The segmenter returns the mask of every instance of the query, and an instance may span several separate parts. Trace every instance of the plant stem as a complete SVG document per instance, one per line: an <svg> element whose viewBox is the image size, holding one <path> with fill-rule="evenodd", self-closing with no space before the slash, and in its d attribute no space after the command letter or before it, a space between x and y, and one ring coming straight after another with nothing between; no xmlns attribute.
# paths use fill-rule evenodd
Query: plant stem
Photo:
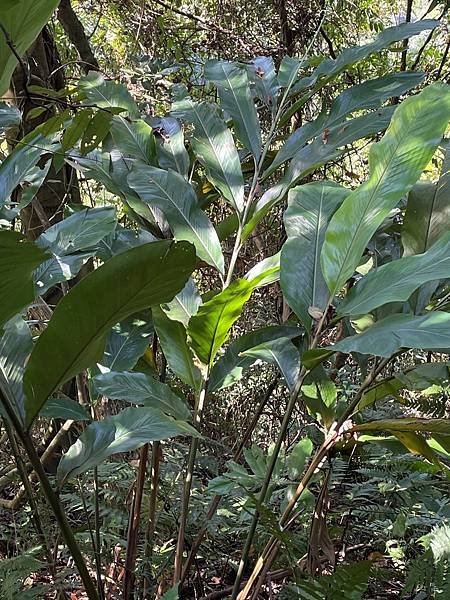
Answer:
<svg viewBox="0 0 450 600"><path fill-rule="evenodd" d="M187 468L184 483L184 487L181 510L177 544L175 554L173 585L177 585L181 578L183 550L184 552L185 533L186 529L193 474L199 439L192 436L190 445ZM194 413L194 426L198 429L201 423L208 383L208 374L203 382L202 387L197 395L196 401L196 405Z"/></svg>
<svg viewBox="0 0 450 600"><path fill-rule="evenodd" d="M143 584L143 598L146 599L151 580L151 563L153 551L154 538L156 522L156 511L158 487L159 471L161 452L161 446L159 441L154 441L152 445L151 478L151 487L149 505L149 514L146 533L145 562L145 568Z"/></svg>
<svg viewBox="0 0 450 600"><path fill-rule="evenodd" d="M124 599L128 600L132 597L135 579L135 568L138 538L143 494L147 465L149 445L147 442L141 449L140 453L138 475L137 475L135 492L132 504L129 526L127 544L127 551L125 563L125 570L123 590Z"/></svg>
<svg viewBox="0 0 450 600"><path fill-rule="evenodd" d="M267 403L278 384L280 376L276 375L268 387L258 406L256 411L239 444L233 456L233 461L238 461L260 418ZM198 533L191 547L186 563L184 564L180 580L181 585L185 581L194 560L197 552L207 532L207 525L205 524ZM212 519L222 499L222 495L216 494L210 504L205 519L206 523Z"/></svg>
<svg viewBox="0 0 450 600"><path fill-rule="evenodd" d="M320 465L330 450L336 443L339 439L341 427L353 413L365 391L369 388L373 381L395 355L381 361L371 372L366 378L355 395L352 401L342 415L329 431L324 441L312 459L304 475L282 515L279 522L280 529L286 530L295 520L290 518L291 514L297 503L301 495L309 483L316 470ZM244 589L239 596L239 600L245 600L259 574L268 571L275 558L280 544L276 537L272 536L256 563L253 571Z"/></svg>
<svg viewBox="0 0 450 600"><path fill-rule="evenodd" d="M0 401L14 429L22 444L30 462L38 477L42 486L43 491L57 521L62 534L67 545L70 551L83 583L89 600L99 600L96 587L90 575L85 562L64 511L57 496L54 491L44 470L38 455L28 432L24 430L9 400L0 388Z"/></svg>

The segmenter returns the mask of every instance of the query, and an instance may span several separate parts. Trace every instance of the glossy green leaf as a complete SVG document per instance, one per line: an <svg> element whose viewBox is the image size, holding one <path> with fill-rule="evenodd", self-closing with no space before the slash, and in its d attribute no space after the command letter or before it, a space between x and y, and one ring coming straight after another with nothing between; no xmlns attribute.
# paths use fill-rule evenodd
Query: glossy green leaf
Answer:
<svg viewBox="0 0 450 600"><path fill-rule="evenodd" d="M259 262L250 269L245 276L247 280L251 281L258 279L257 287L261 287L272 284L280 279L280 251L274 255L268 257Z"/></svg>
<svg viewBox="0 0 450 600"><path fill-rule="evenodd" d="M253 347L241 353L242 356L247 356L273 365L277 367L281 373L290 391L292 391L297 380L300 369L300 356L298 350L288 338L280 338L268 341Z"/></svg>
<svg viewBox="0 0 450 600"><path fill-rule="evenodd" d="M125 409L116 415L94 422L87 426L75 444L71 446L59 463L57 474L58 481L60 486L68 479L84 472L98 465L111 455L134 450L149 442L166 439L180 435L197 435L194 429L185 422L172 419L156 409L145 407Z"/></svg>
<svg viewBox="0 0 450 600"><path fill-rule="evenodd" d="M378 356L389 357L402 348L420 348L426 350L439 350L446 351L450 346L450 314L438 311L419 316L403 314L397 314L389 316L377 322L362 333L343 339L331 347L331 351L338 351L346 353L355 352Z"/></svg>
<svg viewBox="0 0 450 600"><path fill-rule="evenodd" d="M20 233L8 230L0 230L0 278L1 282L0 291L0 332L3 324L11 318L28 304L34 300L35 292L33 277L33 272L36 267L46 260L49 255L45 250L38 247L35 243L27 241Z"/></svg>
<svg viewBox="0 0 450 600"><path fill-rule="evenodd" d="M287 160L291 159L309 140L343 121L350 114L358 110L378 108L383 102L392 97L397 97L421 83L424 78L424 74L419 72L401 72L394 74L370 80L348 88L336 97L331 106L329 113L322 111L317 119L306 123L290 135L276 155L274 160L264 174L264 178L268 176Z"/></svg>
<svg viewBox="0 0 450 600"><path fill-rule="evenodd" d="M199 292L192 278L190 278L181 292L178 293L171 302L160 306L169 319L181 322L186 328L191 317L197 313L198 309L202 302Z"/></svg>
<svg viewBox="0 0 450 600"><path fill-rule="evenodd" d="M23 389L23 377L25 366L33 346L31 332L28 325L20 315L9 320L3 327L3 332L0 331L0 385L2 380L7 389L3 391L11 401L21 421L24 421L25 411L24 407L25 401Z"/></svg>
<svg viewBox="0 0 450 600"><path fill-rule="evenodd" d="M15 0L14 2L8 1L3 1L0 6L0 21L16 51L19 56L23 56L39 34L51 16L60 0ZM13 72L19 62L8 44L3 31L0 36L0 95L3 96L8 89Z"/></svg>
<svg viewBox="0 0 450 600"><path fill-rule="evenodd" d="M36 292L41 296L45 294L48 290L59 283L71 280L79 273L81 269L95 254L95 252L81 252L73 255L63 255L61 256L55 255L50 259L41 264L35 271L34 276L36 287Z"/></svg>
<svg viewBox="0 0 450 600"><path fill-rule="evenodd" d="M313 446L312 442L309 438L305 437L294 445L286 461L289 476L291 480L299 480L303 473L306 462L311 455L313 450Z"/></svg>
<svg viewBox="0 0 450 600"><path fill-rule="evenodd" d="M61 146L63 151L66 151L74 147L83 136L91 120L92 114L92 109L82 109L77 112L72 121L66 128L61 140Z"/></svg>
<svg viewBox="0 0 450 600"><path fill-rule="evenodd" d="M320 136L316 137L311 143L303 147L293 158L283 177L278 184L268 189L258 201L251 217L244 229L244 237L247 238L252 232L256 226L273 207L280 202L291 187L328 162L337 158L346 151L345 146L365 137L382 131L388 127L393 113L393 107L386 107L374 113L355 118L330 128L325 139Z"/></svg>
<svg viewBox="0 0 450 600"><path fill-rule="evenodd" d="M371 147L369 158L370 175L368 181L350 194L333 216L327 230L321 256L322 269L331 297L338 293L346 281L353 273L368 242L379 226L399 201L412 187L431 158L439 143L450 118L450 89L447 85L435 84L426 88L419 94L404 101L395 112L388 130L382 140Z"/></svg>
<svg viewBox="0 0 450 600"><path fill-rule="evenodd" d="M236 138L251 152L257 161L261 154L261 135L259 121L254 102L251 95L248 78L246 71L235 64L221 60L208 60L205 66L205 78L214 83L218 90L222 109L228 113L233 121Z"/></svg>
<svg viewBox="0 0 450 600"><path fill-rule="evenodd" d="M86 408L74 400L66 396L54 396L49 399L41 410L38 416L54 419L60 419L80 421L90 420L90 416L87 412Z"/></svg>
<svg viewBox="0 0 450 600"><path fill-rule="evenodd" d="M450 233L447 233L430 248L425 253L406 257L391 262L372 270L357 283L349 292L345 299L339 306L338 313L342 315L361 315L372 311L378 307L391 302L407 301L415 290L425 283L436 280L450 278Z"/></svg>
<svg viewBox="0 0 450 600"><path fill-rule="evenodd" d="M171 169L180 173L183 177L187 178L190 164L189 156L184 144L184 136L179 122L174 117L164 117L160 118L154 118L150 121L156 136L156 149L158 161L160 167L167 170Z"/></svg>
<svg viewBox="0 0 450 600"><path fill-rule="evenodd" d="M235 281L211 299L200 306L198 312L190 319L187 331L192 349L200 361L206 366L211 366L218 351L228 338L230 329L235 322L240 316L244 305L251 295L256 286L253 282L244 279L240 279Z"/></svg>
<svg viewBox="0 0 450 600"><path fill-rule="evenodd" d="M112 371L95 376L94 380L95 388L98 393L111 399L123 400L148 407L157 409L175 418L183 420L189 420L191 416L191 412L185 401L175 394L168 385L160 382L143 373L135 372L117 372Z"/></svg>
<svg viewBox="0 0 450 600"><path fill-rule="evenodd" d="M112 371L125 371L134 368L136 364L151 343L151 336L154 330L152 319L150 310L135 314L115 325L107 335L105 350L103 356L99 362L102 366L107 368Z"/></svg>
<svg viewBox="0 0 450 600"><path fill-rule="evenodd" d="M366 423L357 424L352 427L352 431L362 431L375 430L379 431L383 430L390 431L406 432L410 431L417 432L427 432L441 434L450 434L450 421L447 419L435 419L413 418L401 418L397 419L387 419L371 421Z"/></svg>
<svg viewBox="0 0 450 600"><path fill-rule="evenodd" d="M226 388L240 380L246 370L255 363L256 359L245 352L259 345L281 338L290 340L297 337L301 336L303 332L298 326L286 324L284 325L275 325L262 328L243 335L229 345L224 354L218 358L211 371L208 389L210 392Z"/></svg>
<svg viewBox="0 0 450 600"><path fill-rule="evenodd" d="M170 319L161 309L155 307L152 311L156 331L165 357L170 368L176 376L194 389L199 389L201 384L202 379L201 372L194 362L193 356L187 342L186 328L181 322Z"/></svg>
<svg viewBox="0 0 450 600"><path fill-rule="evenodd" d="M224 261L219 240L216 232L208 217L199 207L195 192L191 185L178 173L172 170L167 171L148 166L140 165L135 167L128 177L128 183L145 202L163 212L169 224L176 239L189 241L194 244L199 257L222 272L224 268Z"/></svg>
<svg viewBox="0 0 450 600"><path fill-rule="evenodd" d="M115 257L83 278L58 304L47 328L40 336L31 355L24 377L24 383L27 400L26 404L27 424L30 425L50 394L76 374L98 362L102 358L107 333L114 324L147 307L171 300L184 286L195 265L195 258L192 246L185 242L176 243L169 241L163 241L137 247ZM51 363L52 369L46 368Z"/></svg>
<svg viewBox="0 0 450 600"><path fill-rule="evenodd" d="M392 27L386 28L372 41L367 44L360 46L354 46L344 49L335 59L329 58L323 60L310 76L300 79L292 88L292 93L297 93L314 85L316 90L320 89L328 82L332 80L349 66L363 60L372 54L378 52L394 43L411 37L419 34L423 31L433 29L439 26L440 21L431 19L425 19L414 22L406 22Z"/></svg>
<svg viewBox="0 0 450 600"><path fill-rule="evenodd" d="M22 140L0 165L0 208L8 201L12 193L22 182L26 182L32 169L36 166L42 155L54 149L53 142L37 132L32 132Z"/></svg>
<svg viewBox="0 0 450 600"><path fill-rule="evenodd" d="M17 107L8 105L4 103L0 103L0 133L3 133L7 129L13 126L20 124L21 120L21 113Z"/></svg>
<svg viewBox="0 0 450 600"><path fill-rule="evenodd" d="M81 139L80 148L83 155L87 154L99 146L107 136L111 128L112 114L106 111L98 110L89 122L85 130Z"/></svg>
<svg viewBox="0 0 450 600"><path fill-rule="evenodd" d="M174 104L172 112L173 116L186 120L194 125L194 131L192 141L192 148L197 158L206 170L208 178L214 186L218 188L226 200L231 204L238 214L242 213L244 202L244 184L238 152L234 144L233 137L223 121L217 114L215 107L205 103L197 103L188 98L184 99Z"/></svg>
<svg viewBox="0 0 450 600"><path fill-rule="evenodd" d="M289 192L288 201L288 207L284 214L284 223L288 238L282 248L280 263L280 284L286 300L305 326L309 328L312 321L309 309L313 307L323 310L327 307L328 291L320 267L320 253L328 223L333 213L350 192L346 189L331 182L313 182L293 189Z"/></svg>
<svg viewBox="0 0 450 600"><path fill-rule="evenodd" d="M433 243L449 229L450 225L450 144L447 139L444 147L445 153L441 176L438 182L420 181L412 188L409 194L402 230L402 243L404 251L404 256L425 252Z"/></svg>
<svg viewBox="0 0 450 600"><path fill-rule="evenodd" d="M273 58L266 56L259 56L251 60L247 67L249 77L255 87L255 95L259 98L274 112L277 106L278 95L280 90L280 85L277 78Z"/></svg>
<svg viewBox="0 0 450 600"><path fill-rule="evenodd" d="M110 133L113 144L123 155L143 162L149 164L155 164L156 160L156 144L152 129L145 121L141 120L131 121L119 115L113 117L111 122Z"/></svg>
<svg viewBox="0 0 450 600"><path fill-rule="evenodd" d="M78 83L78 87L86 98L86 104L92 104L97 107L106 109L113 113L117 112L117 109L122 109L121 115L139 118L139 112L136 104L125 86L113 81L106 81L100 73L92 71L89 74L81 78Z"/></svg>

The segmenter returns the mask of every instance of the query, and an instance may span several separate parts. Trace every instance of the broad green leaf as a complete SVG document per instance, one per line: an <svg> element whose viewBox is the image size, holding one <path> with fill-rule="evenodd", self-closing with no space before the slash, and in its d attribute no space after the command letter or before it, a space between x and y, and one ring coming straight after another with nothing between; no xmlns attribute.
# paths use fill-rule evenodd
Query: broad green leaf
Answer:
<svg viewBox="0 0 450 600"><path fill-rule="evenodd" d="M396 26L385 28L373 41L361 46L354 46L344 49L335 59L329 58L323 60L310 76L301 79L292 87L292 93L296 93L314 85L317 91L349 66L363 60L372 54L378 52L394 43L411 37L417 35L426 30L434 29L440 25L440 20L424 19L416 22L408 23L402 23Z"/></svg>
<svg viewBox="0 0 450 600"><path fill-rule="evenodd" d="M128 183L132 189L136 191L140 198L151 206L156 207L163 212L169 224L176 239L189 241L194 244L199 257L209 264L214 266L223 274L224 261L218 236L212 224L204 212L200 209L194 189L179 173L171 170L167 171L149 166L140 165L135 167L128 177Z"/></svg>
<svg viewBox="0 0 450 600"><path fill-rule="evenodd" d="M27 241L20 233L8 230L0 230L0 237L0 332L3 324L11 318L28 304L34 300L35 296L33 273L34 269L48 258L48 252L38 247L35 243Z"/></svg>
<svg viewBox="0 0 450 600"><path fill-rule="evenodd" d="M292 391L297 380L300 369L300 356L298 350L290 340L282 337L274 340L268 341L253 347L250 349L242 352L241 355L245 357L247 356L273 365L277 367L283 376L286 383L290 391Z"/></svg>
<svg viewBox="0 0 450 600"><path fill-rule="evenodd" d="M200 163L205 167L208 178L214 186L218 188L226 200L231 204L238 214L242 213L244 202L244 182L238 153L231 134L223 120L217 114L216 108L206 103L197 103L188 98L175 103L172 112L173 116L183 119L193 124L194 130L192 141L192 148Z"/></svg>
<svg viewBox="0 0 450 600"><path fill-rule="evenodd" d="M330 292L331 297L338 293L348 278L353 275L355 269L368 242L377 229L403 196L409 191L427 165L439 143L450 118L450 89L447 85L435 84L426 88L419 94L404 101L395 112L390 125L383 139L371 147L369 158L370 175L368 181L350 194L333 216L327 230L321 256L322 270Z"/></svg>
<svg viewBox="0 0 450 600"><path fill-rule="evenodd" d="M230 329L235 322L240 316L244 305L251 295L256 286L255 283L244 279L240 279L235 281L211 299L200 306L198 312L190 319L187 331L192 349L200 361L207 367L211 367L215 357L218 351L228 338Z"/></svg>
<svg viewBox="0 0 450 600"><path fill-rule="evenodd" d="M113 371L97 375L94 379L95 388L98 393L111 399L123 400L148 407L158 409L168 415L183 420L189 420L191 416L191 412L185 401L175 394L168 385L160 382L143 373L135 372L116 372Z"/></svg>
<svg viewBox="0 0 450 600"><path fill-rule="evenodd" d="M233 63L221 60L208 60L205 66L205 78L216 85L221 102L222 109L228 113L233 121L236 138L253 154L257 162L261 155L261 135L259 121L254 102L251 95L248 78L246 71Z"/></svg>
<svg viewBox="0 0 450 600"><path fill-rule="evenodd" d="M186 328L181 322L172 320L159 308L155 307L152 310L155 328L165 357L170 368L176 376L194 389L199 389L201 384L202 379L201 372L194 362L192 353L187 343L187 339Z"/></svg>
<svg viewBox="0 0 450 600"><path fill-rule="evenodd" d="M50 259L41 264L35 271L34 276L36 287L36 292L41 296L45 294L50 288L62 282L71 280L79 273L81 269L95 254L95 252L82 252L72 255L63 255L61 256L55 255Z"/></svg>
<svg viewBox="0 0 450 600"><path fill-rule="evenodd" d="M305 62L289 56L283 56L278 72L278 80L281 86L285 88L290 88L297 78L298 72L301 67L306 66Z"/></svg>
<svg viewBox="0 0 450 600"><path fill-rule="evenodd" d="M181 292L178 293L171 302L161 306L162 309L169 319L181 322L186 328L191 317L197 313L198 309L202 302L199 292L192 278L190 278Z"/></svg>
<svg viewBox="0 0 450 600"><path fill-rule="evenodd" d="M156 163L156 144L152 129L145 121L141 120L131 121L119 115L113 117L110 129L110 135L114 145L123 155L143 162L151 165Z"/></svg>
<svg viewBox="0 0 450 600"><path fill-rule="evenodd" d="M328 114L323 110L315 121L307 122L291 134L276 155L274 160L263 176L265 178L276 170L281 164L290 159L311 139L321 134L325 137L323 132L340 123L350 114L358 110L378 108L383 102L392 97L397 97L421 83L424 78L424 74L419 72L402 72L370 80L348 88L336 97L332 104Z"/></svg>
<svg viewBox="0 0 450 600"><path fill-rule="evenodd" d="M37 164L43 154L51 151L54 147L53 142L37 132L32 132L22 140L0 165L0 207L2 207L9 199L14 190L23 182L27 181L31 171Z"/></svg>
<svg viewBox="0 0 450 600"><path fill-rule="evenodd" d="M78 83L78 87L86 98L86 104L93 104L97 107L106 109L113 113L118 111L115 109L123 109L122 115L135 118L139 118L139 112L135 102L124 85L111 81L106 81L100 73L91 71L89 74L81 78Z"/></svg>
<svg viewBox="0 0 450 600"><path fill-rule="evenodd" d="M210 392L226 388L238 381L243 375L244 371L254 364L256 359L246 353L246 351L264 343L281 338L288 339L292 339L301 336L304 331L297 326L285 324L287 325L276 325L265 327L243 335L229 345L224 355L219 358L214 365L211 372L208 388Z"/></svg>
<svg viewBox="0 0 450 600"><path fill-rule="evenodd" d="M72 279L77 275L83 265L94 255L96 251L82 252L78 251L95 246L101 239L113 232L116 226L116 216L114 207L99 207L101 208L84 209L76 212L62 221L50 227L36 240L36 244L52 253L53 257L43 263L36 269L35 278L37 289L40 295L44 294L47 290L58 283Z"/></svg>
<svg viewBox="0 0 450 600"><path fill-rule="evenodd" d="M267 257L252 267L245 276L247 280L251 281L258 279L257 287L262 287L273 283L279 280L280 276L280 251L274 255Z"/></svg>
<svg viewBox="0 0 450 600"><path fill-rule="evenodd" d="M247 65L247 69L249 76L255 87L255 95L259 98L274 112L276 109L280 85L277 79L274 62L272 57L262 56L258 56Z"/></svg>
<svg viewBox="0 0 450 600"><path fill-rule="evenodd" d="M161 118L154 118L150 121L156 138L156 149L158 161L160 167L167 170L171 169L181 174L184 178L188 177L190 161L189 156L184 144L184 139L183 132L177 119L170 117L163 117Z"/></svg>
<svg viewBox="0 0 450 600"><path fill-rule="evenodd" d="M420 348L426 350L435 350L446 351L450 346L450 314L437 311L420 316L416 316L404 314L397 314L389 316L377 322L360 334L345 338L332 346L331 350L347 353L354 352L378 356L389 357L402 348Z"/></svg>
<svg viewBox="0 0 450 600"><path fill-rule="evenodd" d="M112 206L106 206L108 207L88 208L78 211L56 224L50 227L37 239L36 243L41 247L49 250L55 254L61 256L83 250L95 245L102 239L113 232L116 226L116 211Z"/></svg>
<svg viewBox="0 0 450 600"><path fill-rule="evenodd" d="M286 461L289 476L291 480L298 480L302 474L307 460L311 455L313 450L313 446L312 442L309 438L305 437L294 445Z"/></svg>
<svg viewBox="0 0 450 600"><path fill-rule="evenodd" d="M66 396L54 396L49 399L41 410L38 416L49 418L81 421L90 420L90 417L86 410L86 408L74 400Z"/></svg>
<svg viewBox="0 0 450 600"><path fill-rule="evenodd" d="M0 133L2 133L7 129L12 126L20 124L21 120L21 113L18 108L14 106L10 106L4 103L0 103Z"/></svg>
<svg viewBox="0 0 450 600"><path fill-rule="evenodd" d="M23 377L25 366L33 346L31 332L28 325L20 315L9 320L3 327L3 333L0 332L0 371L1 379L8 388L6 394L12 401L14 407L21 421L24 421L25 412L24 405L25 401L23 389Z"/></svg>
<svg viewBox="0 0 450 600"><path fill-rule="evenodd" d="M328 162L337 158L346 152L346 144L351 144L357 140L384 130L388 127L393 113L393 107L387 107L375 112L355 118L330 128L325 141L321 136L316 137L311 143L303 147L293 158L283 177L278 184L266 191L256 204L252 215L244 229L244 238L248 237L256 226L273 207L282 200L289 189L298 182Z"/></svg>
<svg viewBox="0 0 450 600"><path fill-rule="evenodd" d="M197 435L196 431L184 421L177 421L155 409L146 407L125 409L116 415L94 422L87 426L75 444L71 446L59 463L57 474L58 481L60 486L68 479L84 472L98 465L113 454L127 452L134 450L149 442L166 439L180 435Z"/></svg>
<svg viewBox="0 0 450 600"><path fill-rule="evenodd" d="M195 258L192 246L185 242L162 241L140 246L113 258L81 280L58 304L46 329L40 336L31 355L24 377L26 400L27 425L30 425L50 394L76 374L100 361L104 351L106 335L114 324L143 309L172 299L184 286L195 265Z"/></svg>
<svg viewBox="0 0 450 600"><path fill-rule="evenodd" d="M331 106L327 121L327 126L337 123L350 114L358 110L365 109L374 109L379 107L384 102L390 98L400 96L411 89L421 84L425 78L425 74L421 72L401 72L369 80L357 85L348 88L336 97Z"/></svg>
<svg viewBox="0 0 450 600"><path fill-rule="evenodd" d="M0 22L19 56L23 56L39 34L51 16L60 0L18 0L12 1L4 0L0 6ZM3 96L8 89L13 72L19 62L7 42L5 35L1 31L0 40L0 95Z"/></svg>
<svg viewBox="0 0 450 600"><path fill-rule="evenodd" d="M131 316L115 325L107 335L105 350L103 356L99 362L102 366L107 368L112 371L125 371L134 368L139 359L143 356L151 341L150 337L154 330L153 324L150 311L146 311Z"/></svg>
<svg viewBox="0 0 450 600"><path fill-rule="evenodd" d="M152 234L145 230L139 228L135 229L127 229L118 224L113 233L103 238L97 245L96 254L100 259L104 261L108 260L117 254L124 252L134 247L153 242L158 240Z"/></svg>
<svg viewBox="0 0 450 600"><path fill-rule="evenodd" d="M161 599L162 600L179 600L179 596L178 587L179 589L178 583L177 585L171 588L167 591L164 594Z"/></svg>
<svg viewBox="0 0 450 600"><path fill-rule="evenodd" d="M450 233L447 233L423 254L409 256L391 262L372 270L353 287L338 308L338 314L343 315L362 315L372 311L376 308L390 302L407 301L413 292L423 284L434 280L450 278Z"/></svg>
<svg viewBox="0 0 450 600"><path fill-rule="evenodd" d="M327 307L328 291L320 267L320 253L328 223L333 213L350 192L346 189L338 186L331 182L314 182L292 189L288 194L288 207L284 214L284 223L288 238L282 248L280 263L280 284L286 300L305 326L309 328L312 321L309 309L313 307L323 310Z"/></svg>
<svg viewBox="0 0 450 600"><path fill-rule="evenodd" d="M80 150L83 155L85 155L92 151L100 145L109 133L113 115L105 110L98 110L89 122L82 136L80 144Z"/></svg>
<svg viewBox="0 0 450 600"><path fill-rule="evenodd" d="M425 252L433 243L449 229L450 225L450 143L447 139L445 146L445 155L441 174L439 182L419 181L412 189L409 194L402 230L402 243L404 251L404 256Z"/></svg>
<svg viewBox="0 0 450 600"><path fill-rule="evenodd" d="M439 466L439 458L432 448L428 445L426 440L423 436L412 431L393 431L394 436L413 454L417 454L423 456L432 463Z"/></svg>
<svg viewBox="0 0 450 600"><path fill-rule="evenodd" d="M74 147L83 136L90 122L92 115L92 109L82 109L77 112L72 121L66 128L61 140L61 147L64 152Z"/></svg>
<svg viewBox="0 0 450 600"><path fill-rule="evenodd" d="M390 431L406 432L410 431L417 432L427 432L441 434L450 434L450 421L447 419L435 419L413 418L400 418L398 419L389 419L377 420L354 425L351 430L354 431L363 431L374 430L379 431L383 430Z"/></svg>

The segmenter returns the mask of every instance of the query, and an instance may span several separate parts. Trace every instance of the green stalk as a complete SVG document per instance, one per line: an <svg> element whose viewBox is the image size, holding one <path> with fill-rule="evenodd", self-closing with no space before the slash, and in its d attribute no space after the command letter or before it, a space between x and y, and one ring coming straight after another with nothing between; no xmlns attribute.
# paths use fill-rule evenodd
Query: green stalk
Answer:
<svg viewBox="0 0 450 600"><path fill-rule="evenodd" d="M14 429L22 444L30 462L38 477L43 491L57 521L66 544L70 551L83 583L89 600L99 600L96 587L90 575L79 547L61 504L50 483L28 432L24 430L9 400L0 389L0 400L5 411Z"/></svg>
<svg viewBox="0 0 450 600"><path fill-rule="evenodd" d="M175 554L173 585L175 586L180 582L182 570L182 563L189 506L193 475L199 439L192 436L190 445L187 468L184 483L184 487L177 544ZM194 417L194 426L198 429L201 424L208 383L208 373L197 396Z"/></svg>

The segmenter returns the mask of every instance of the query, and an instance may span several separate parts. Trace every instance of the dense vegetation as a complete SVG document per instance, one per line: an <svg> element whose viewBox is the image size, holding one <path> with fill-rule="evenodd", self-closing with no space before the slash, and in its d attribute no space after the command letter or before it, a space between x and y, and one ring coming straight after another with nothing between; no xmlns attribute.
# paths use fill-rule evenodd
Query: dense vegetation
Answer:
<svg viewBox="0 0 450 600"><path fill-rule="evenodd" d="M0 399L0 598L175 599L179 598L424 599L450 598L450 424L449 418L450 280L449 40L447 2L305 2L169 2L157 0L4 0L0 5Z"/></svg>

